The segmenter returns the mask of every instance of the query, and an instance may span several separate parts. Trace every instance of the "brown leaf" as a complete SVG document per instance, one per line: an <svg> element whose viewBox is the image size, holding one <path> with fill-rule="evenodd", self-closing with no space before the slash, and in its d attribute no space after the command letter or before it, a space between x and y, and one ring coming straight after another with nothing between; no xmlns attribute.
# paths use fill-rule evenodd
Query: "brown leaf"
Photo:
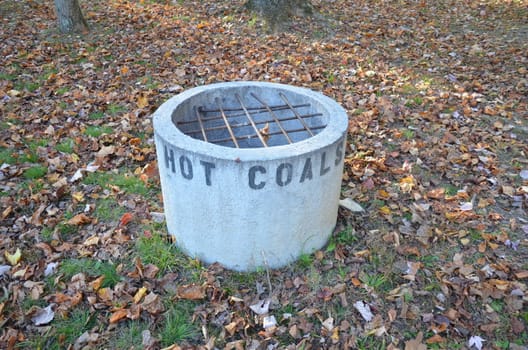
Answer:
<svg viewBox="0 0 528 350"><path fill-rule="evenodd" d="M153 292L151 292L145 297L143 302L141 305L143 309L152 314L158 314L164 311L165 309L163 305L162 301L159 295L158 295Z"/></svg>
<svg viewBox="0 0 528 350"><path fill-rule="evenodd" d="M191 300L200 300L205 298L205 291L203 287L195 284L189 284L191 285L186 285L178 287L177 296L182 299Z"/></svg>
<svg viewBox="0 0 528 350"><path fill-rule="evenodd" d="M412 340L405 342L405 350L427 350L427 346L426 345L422 343L423 337L423 333L419 332L416 338Z"/></svg>
<svg viewBox="0 0 528 350"><path fill-rule="evenodd" d="M91 223L92 219L85 214L83 213L81 213L76 215L67 222L69 225L73 225L77 226L86 224Z"/></svg>

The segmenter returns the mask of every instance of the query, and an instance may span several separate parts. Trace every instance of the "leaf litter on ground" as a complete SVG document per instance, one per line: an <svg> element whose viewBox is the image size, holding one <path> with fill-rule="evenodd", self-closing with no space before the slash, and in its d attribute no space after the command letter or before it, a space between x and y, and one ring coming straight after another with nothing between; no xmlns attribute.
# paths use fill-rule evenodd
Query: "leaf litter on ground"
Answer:
<svg viewBox="0 0 528 350"><path fill-rule="evenodd" d="M298 17L285 33L265 33L265 24L243 8L243 1L183 2L112 1L83 3L83 10L93 29L87 35L62 37L56 31L52 3L5 1L0 12L4 30L0 33L0 251L0 282L4 296L0 300L0 348L41 348L45 345L101 348L212 347L221 348L387 348L394 349L520 347L528 344L527 286L528 206L527 144L528 89L526 43L528 10L526 1L399 2L345 1L312 1L318 16L314 19ZM150 115L169 96L198 85L231 80L267 80L311 88L339 101L350 116L338 225L326 249L302 257L299 263L265 274L235 274L216 264L204 266L172 249L163 229L164 216L156 167ZM187 329L182 324L194 326L196 331L163 343L163 329ZM268 295L254 288L255 281L272 285ZM169 317L172 306L182 307L182 319ZM72 262L88 264L91 272ZM116 346L116 338L130 341ZM75 319L85 309L87 318Z"/></svg>

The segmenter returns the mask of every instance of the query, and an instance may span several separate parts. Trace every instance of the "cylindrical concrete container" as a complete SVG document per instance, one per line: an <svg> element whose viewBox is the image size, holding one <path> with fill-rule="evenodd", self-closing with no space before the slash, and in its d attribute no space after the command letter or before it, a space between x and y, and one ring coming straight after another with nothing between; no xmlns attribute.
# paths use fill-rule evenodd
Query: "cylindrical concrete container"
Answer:
<svg viewBox="0 0 528 350"><path fill-rule="evenodd" d="M296 260L301 254L310 253L325 245L336 223L348 123L346 112L332 99L307 89L278 84L258 82L232 82L215 84L191 89L171 98L161 106L153 115L155 138L165 213L169 233L175 236L177 245L186 253L207 263L218 262L231 269L245 271L266 265L272 268L280 267ZM251 129L260 131L251 136L245 136ZM217 114L206 115L206 111Z"/></svg>

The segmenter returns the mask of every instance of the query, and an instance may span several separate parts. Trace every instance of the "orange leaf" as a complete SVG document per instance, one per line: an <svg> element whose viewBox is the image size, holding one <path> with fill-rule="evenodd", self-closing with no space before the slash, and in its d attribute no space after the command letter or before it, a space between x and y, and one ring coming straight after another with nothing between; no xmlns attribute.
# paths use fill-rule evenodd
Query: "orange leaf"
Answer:
<svg viewBox="0 0 528 350"><path fill-rule="evenodd" d="M113 324L118 322L127 316L127 310L123 309L119 309L113 313L110 317L109 321L112 325Z"/></svg>
<svg viewBox="0 0 528 350"><path fill-rule="evenodd" d="M444 342L445 340L444 338L437 334L427 339L426 342L428 344L434 344Z"/></svg>
<svg viewBox="0 0 528 350"><path fill-rule="evenodd" d="M131 213L127 212L128 213L123 214L119 222L119 226L124 226L128 224L133 218L133 215Z"/></svg>
<svg viewBox="0 0 528 350"><path fill-rule="evenodd" d="M129 69L127 66L123 66L121 69L121 73L124 75L128 73Z"/></svg>
<svg viewBox="0 0 528 350"><path fill-rule="evenodd" d="M92 219L83 213L76 215L67 222L69 225L73 225L77 226L85 224L91 223Z"/></svg>

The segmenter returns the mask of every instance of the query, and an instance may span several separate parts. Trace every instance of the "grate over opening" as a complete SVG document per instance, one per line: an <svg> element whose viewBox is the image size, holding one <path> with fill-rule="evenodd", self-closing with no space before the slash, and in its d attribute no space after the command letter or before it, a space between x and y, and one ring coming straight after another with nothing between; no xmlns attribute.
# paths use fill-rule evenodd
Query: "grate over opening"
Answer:
<svg viewBox="0 0 528 350"><path fill-rule="evenodd" d="M238 105L232 106L222 106L220 99L216 98L212 106L193 106L194 114L189 119L177 121L176 125L183 133L196 139L215 144L239 148L252 148L278 146L295 143L314 136L327 126L322 113L315 113L310 103L292 104L283 93L279 91L278 98L272 103L268 103L254 93L250 93L251 101L244 101L239 94L234 94Z"/></svg>

